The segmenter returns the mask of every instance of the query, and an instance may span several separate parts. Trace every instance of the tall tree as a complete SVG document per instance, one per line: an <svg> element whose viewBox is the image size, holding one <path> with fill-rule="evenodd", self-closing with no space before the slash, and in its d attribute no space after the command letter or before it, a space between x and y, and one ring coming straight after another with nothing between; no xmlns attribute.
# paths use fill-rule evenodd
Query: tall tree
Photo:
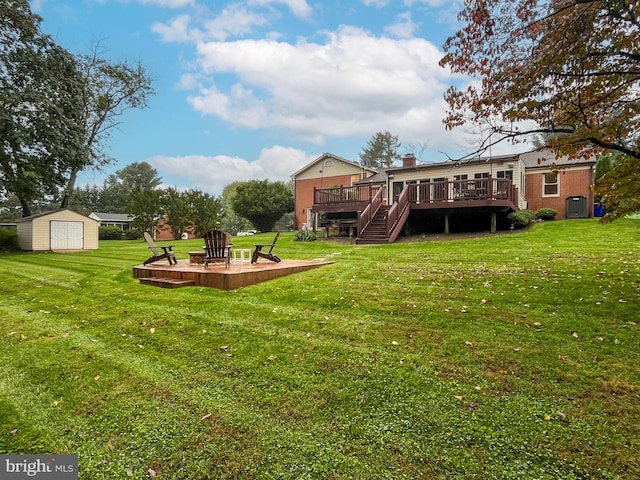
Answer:
<svg viewBox="0 0 640 480"><path fill-rule="evenodd" d="M620 155L616 160L612 167L596 181L597 191L601 201L605 207L605 213L601 220L604 224L623 217L630 214L640 212L640 163L638 160L626 155Z"/></svg>
<svg viewBox="0 0 640 480"><path fill-rule="evenodd" d="M392 166L400 157L398 151L401 145L398 140L398 136L394 135L387 131L382 132L378 132L368 141L366 146L360 154L361 163L363 166L375 169L388 168Z"/></svg>
<svg viewBox="0 0 640 480"><path fill-rule="evenodd" d="M198 190L189 190L184 193L186 203L190 209L190 225L193 229L195 235L202 237L208 231L216 227L223 221L224 213L222 202L217 198L207 193L202 192Z"/></svg>
<svg viewBox="0 0 640 480"><path fill-rule="evenodd" d="M115 176L110 176L107 181L111 183L118 183L128 190L133 189L154 189L162 184L162 178L158 174L157 170L148 163L149 162L134 162L115 172Z"/></svg>
<svg viewBox="0 0 640 480"><path fill-rule="evenodd" d="M158 190L148 190L131 190L127 206L127 213L134 217L131 223L131 226L141 231L153 231L160 217L164 214L161 199L162 191Z"/></svg>
<svg viewBox="0 0 640 480"><path fill-rule="evenodd" d="M609 150L618 151L636 160L640 159L640 105L638 93L640 86L640 1L630 0L466 0L464 9L458 16L464 27L444 43L446 53L440 63L454 72L472 76L478 81L461 90L451 86L445 96L450 108L444 124L450 129L470 121L489 126L490 134L473 156L506 139L518 141L532 134L547 133L547 146L572 157Z"/></svg>
<svg viewBox="0 0 640 480"><path fill-rule="evenodd" d="M275 182L252 180L254 181L242 182L237 185L235 194L231 200L232 208L237 214L246 218L259 230L263 232L271 231L279 218L284 214L294 210L294 202L293 195L290 188L283 182Z"/></svg>
<svg viewBox="0 0 640 480"><path fill-rule="evenodd" d="M149 96L153 95L152 80L141 61L133 62L127 61L119 63L111 62L102 57L103 52L100 43L94 45L89 54L77 56L83 74L88 86L82 99L86 143L85 147L89 154L68 175L61 197L61 208L65 208L73 191L78 173L88 168L99 168L112 161L106 153L106 142L114 129L121 124L122 115L128 110L146 108Z"/></svg>
<svg viewBox="0 0 640 480"><path fill-rule="evenodd" d="M238 181L228 184L223 190L220 200L224 215L221 221L221 228L225 231L234 233L234 234L240 231L246 231L252 228L256 228L245 218L237 214L234 210L232 205L232 201L235 195L237 187L241 182Z"/></svg>
<svg viewBox="0 0 640 480"><path fill-rule="evenodd" d="M173 188L166 188L161 194L162 211L167 225L171 227L172 234L174 239L180 239L183 233L188 230L192 223L191 209L189 207L184 194Z"/></svg>
<svg viewBox="0 0 640 480"><path fill-rule="evenodd" d="M27 0L7 0L0 5L0 171L1 175L0 186L6 195L15 194L21 203L23 216L30 216L32 203L57 194L59 185L83 162L87 155L86 133L82 121L82 100L87 90L87 85L73 56L40 31L40 18L32 13Z"/></svg>

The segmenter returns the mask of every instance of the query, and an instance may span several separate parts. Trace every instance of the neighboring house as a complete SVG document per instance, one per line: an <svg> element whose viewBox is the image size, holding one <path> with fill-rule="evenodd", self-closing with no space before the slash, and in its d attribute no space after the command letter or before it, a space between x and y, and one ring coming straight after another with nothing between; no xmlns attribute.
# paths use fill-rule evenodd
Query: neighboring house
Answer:
<svg viewBox="0 0 640 480"><path fill-rule="evenodd" d="M16 224L20 248L24 250L43 251L47 250L60 251L98 249L98 234L99 226L98 221L67 209L53 212L48 212L19 219Z"/></svg>
<svg viewBox="0 0 640 480"><path fill-rule="evenodd" d="M292 175L295 187L294 195L295 199L295 207L294 228L299 229L304 228L317 229L316 218L311 211L314 205L314 190L338 186L350 187L358 181L374 175L376 171L340 157L328 153L324 153Z"/></svg>
<svg viewBox="0 0 640 480"><path fill-rule="evenodd" d="M131 228L130 222L134 219L127 214L114 213L92 212L89 216L100 223L100 226L116 226L125 231Z"/></svg>
<svg viewBox="0 0 640 480"><path fill-rule="evenodd" d="M175 239L173 231L167 223L167 219L165 215L164 217L159 218L153 232L152 233L155 240L162 241L170 241ZM188 239L197 238L193 230L190 226L181 236L181 239L185 240Z"/></svg>
<svg viewBox="0 0 640 480"><path fill-rule="evenodd" d="M357 243L392 243L403 230L407 233L448 233L452 231L489 230L495 232L500 225L506 225L505 218L510 212L528 208L534 212L543 207L554 208L558 213L558 218L589 217L593 215L593 196L591 189L594 179L595 158L582 158L570 161L565 158L557 158L549 149L521 154L479 158L460 162L450 161L436 163L418 164L412 155L405 156L402 167L389 168L375 176L354 183L351 187L329 188L315 188L311 212L323 218L330 217L333 222L339 222L341 218L348 222L357 217Z"/></svg>

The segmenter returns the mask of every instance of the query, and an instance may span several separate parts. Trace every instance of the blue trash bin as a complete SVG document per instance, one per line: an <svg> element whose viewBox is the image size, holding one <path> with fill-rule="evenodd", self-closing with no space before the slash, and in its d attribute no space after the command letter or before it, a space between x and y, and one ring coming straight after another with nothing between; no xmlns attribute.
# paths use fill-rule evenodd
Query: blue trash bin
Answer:
<svg viewBox="0 0 640 480"><path fill-rule="evenodd" d="M602 204L598 203L594 204L594 217L602 217L604 212L604 207Z"/></svg>

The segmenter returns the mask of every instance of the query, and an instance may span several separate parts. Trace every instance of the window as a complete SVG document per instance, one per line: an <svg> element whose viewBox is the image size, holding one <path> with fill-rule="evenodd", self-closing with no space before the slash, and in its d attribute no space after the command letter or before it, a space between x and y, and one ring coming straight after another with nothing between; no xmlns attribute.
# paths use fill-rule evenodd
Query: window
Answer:
<svg viewBox="0 0 640 480"><path fill-rule="evenodd" d="M513 180L513 170L504 170L502 171L497 171L496 175L498 179L499 178Z"/></svg>
<svg viewBox="0 0 640 480"><path fill-rule="evenodd" d="M474 175L474 179L480 179L489 178L489 172L484 172L482 173L475 173Z"/></svg>
<svg viewBox="0 0 640 480"><path fill-rule="evenodd" d="M559 196L559 178L557 173L550 172L543 174L543 196Z"/></svg>

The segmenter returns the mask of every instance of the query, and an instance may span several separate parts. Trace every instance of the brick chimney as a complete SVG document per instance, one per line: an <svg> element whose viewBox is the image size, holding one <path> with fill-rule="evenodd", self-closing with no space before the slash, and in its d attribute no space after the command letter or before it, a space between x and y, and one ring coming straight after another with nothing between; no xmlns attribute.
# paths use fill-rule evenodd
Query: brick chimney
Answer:
<svg viewBox="0 0 640 480"><path fill-rule="evenodd" d="M403 164L403 168L415 167L416 165L416 158L414 154L410 153L406 154L405 154L402 160Z"/></svg>

